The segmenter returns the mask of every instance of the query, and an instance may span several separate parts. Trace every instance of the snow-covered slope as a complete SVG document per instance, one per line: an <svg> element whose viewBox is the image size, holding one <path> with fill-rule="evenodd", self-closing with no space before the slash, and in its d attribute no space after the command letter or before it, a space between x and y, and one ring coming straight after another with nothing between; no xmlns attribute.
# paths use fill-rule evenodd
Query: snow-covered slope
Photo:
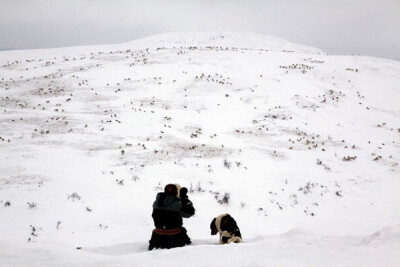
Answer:
<svg viewBox="0 0 400 267"><path fill-rule="evenodd" d="M0 52L0 266L96 266L100 265L148 266L398 266L400 262L400 166L400 105L400 62L376 58L353 56L330 56L317 49L291 43L277 38L247 33L175 33L156 36L118 45ZM183 222L194 245L170 250L146 251L152 228L151 209L156 193L170 182L191 188L190 197L196 207L196 216ZM209 235L209 224L214 217L227 211L236 219L244 238L244 243L218 246L217 237Z"/></svg>

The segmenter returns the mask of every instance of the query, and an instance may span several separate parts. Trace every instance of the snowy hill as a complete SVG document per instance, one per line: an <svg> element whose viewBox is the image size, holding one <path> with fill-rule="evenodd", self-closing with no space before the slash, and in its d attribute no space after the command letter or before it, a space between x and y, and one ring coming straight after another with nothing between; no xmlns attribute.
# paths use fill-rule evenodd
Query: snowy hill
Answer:
<svg viewBox="0 0 400 267"><path fill-rule="evenodd" d="M318 49L292 43L273 37L247 33L169 33L117 45L0 52L0 266L208 266L400 266L400 139L400 62L370 57L327 55ZM189 196L196 208L196 216L183 221L194 244L179 249L146 251L152 228L151 207L157 193L170 182L190 188ZM213 217L227 212L236 218L244 239L244 243L218 246L217 236L210 236L209 225Z"/></svg>

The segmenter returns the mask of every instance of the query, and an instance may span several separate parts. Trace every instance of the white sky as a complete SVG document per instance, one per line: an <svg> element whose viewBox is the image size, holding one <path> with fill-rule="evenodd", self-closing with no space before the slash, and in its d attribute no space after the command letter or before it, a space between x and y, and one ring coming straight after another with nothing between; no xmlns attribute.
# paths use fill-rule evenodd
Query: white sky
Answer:
<svg viewBox="0 0 400 267"><path fill-rule="evenodd" d="M155 34L171 31L248 31L277 36L295 42L315 46L331 54L359 54L385 57L400 60L400 0L196 0L24 0L0 0L0 50L11 49L42 48L94 44L117 43L128 41Z"/></svg>

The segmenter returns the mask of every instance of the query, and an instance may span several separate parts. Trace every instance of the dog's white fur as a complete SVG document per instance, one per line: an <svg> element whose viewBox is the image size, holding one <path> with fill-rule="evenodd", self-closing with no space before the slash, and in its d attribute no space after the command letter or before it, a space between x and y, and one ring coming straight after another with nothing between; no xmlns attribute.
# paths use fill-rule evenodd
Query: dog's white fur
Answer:
<svg viewBox="0 0 400 267"><path fill-rule="evenodd" d="M228 214L222 214L217 217L216 218L215 224L218 231L220 235L220 239L219 244L224 244L222 240L222 237L227 237L229 238L227 242L228 244L232 242L237 243L241 242L242 239L241 238L234 235L233 235L227 231L222 231L220 227L221 225L221 221L223 217L227 215Z"/></svg>

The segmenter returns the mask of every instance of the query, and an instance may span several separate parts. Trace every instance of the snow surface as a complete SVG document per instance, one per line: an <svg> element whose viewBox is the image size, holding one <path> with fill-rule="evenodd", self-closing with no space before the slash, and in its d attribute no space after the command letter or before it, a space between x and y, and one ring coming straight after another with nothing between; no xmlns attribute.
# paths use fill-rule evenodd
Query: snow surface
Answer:
<svg viewBox="0 0 400 267"><path fill-rule="evenodd" d="M118 45L76 47L55 49L0 52L0 266L368 266L400 266L400 148L400 62L362 56L330 56L315 48L290 43L277 38L249 33L169 33ZM168 183L178 183L193 190L189 195L196 208L196 216L183 220L194 245L176 249L146 251L153 226L151 205L157 193ZM229 213L237 220L244 239L240 244L218 245L218 237L210 235L209 225L212 219L221 213ZM227 192L230 203L220 203Z"/></svg>

